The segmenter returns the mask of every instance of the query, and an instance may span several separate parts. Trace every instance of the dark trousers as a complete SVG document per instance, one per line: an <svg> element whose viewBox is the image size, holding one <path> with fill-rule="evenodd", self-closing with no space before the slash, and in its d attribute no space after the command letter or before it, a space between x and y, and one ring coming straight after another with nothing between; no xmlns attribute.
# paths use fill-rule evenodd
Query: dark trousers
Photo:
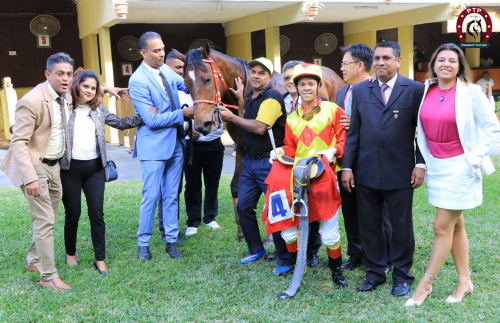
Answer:
<svg viewBox="0 0 500 323"><path fill-rule="evenodd" d="M63 194L62 201L64 205L66 214L64 228L64 235L66 254L71 256L76 254L76 244L78 224L81 213L81 196L82 188L86 198L91 230L91 236L95 254L95 259L102 262L105 258L105 226L103 210L103 204L105 184L105 178L104 169L100 158L92 160L71 160L71 165L69 170L61 170L61 179L63 190Z"/></svg>
<svg viewBox="0 0 500 323"><path fill-rule="evenodd" d="M258 222L260 221L260 213L258 220L255 211L261 194L266 192L267 188L264 182L268 175L272 167L267 158L259 159L253 159L247 154L242 161L242 171L239 182L237 211L238 211L240 223L245 240L248 246L248 253L255 254L263 250L264 248L260 234ZM291 265L291 259L286 247L286 243L281 236L281 231L273 233L273 239L276 249L276 257L279 265L283 266L287 265Z"/></svg>
<svg viewBox="0 0 500 323"><path fill-rule="evenodd" d="M347 192L341 184L340 187L341 202L347 241L347 254L350 258L350 261L354 263L364 262L362 258L362 246L359 231L359 227L356 192L356 188L351 188L351 193ZM383 230L385 238L387 254L389 254L392 229L386 204L384 204L382 208ZM339 182L341 182L341 171L337 175Z"/></svg>
<svg viewBox="0 0 500 323"><path fill-rule="evenodd" d="M309 224L308 246L307 247L307 259L311 259L312 257L317 255L318 251L322 244L321 237L319 230L320 225L319 221L316 221Z"/></svg>
<svg viewBox="0 0 500 323"><path fill-rule="evenodd" d="M377 281L381 281L385 280L385 269L388 264L389 258L394 268L392 275L394 282L401 282L412 283L414 279L413 275L409 272L412 266L415 245L412 221L412 211L413 189L381 190L368 188L358 184L357 187L358 215L360 236L363 248L363 257L368 268L366 279ZM392 229L389 254L386 248L386 239L383 228L382 206L384 202L386 203Z"/></svg>
<svg viewBox="0 0 500 323"><path fill-rule="evenodd" d="M207 224L215 220L218 213L218 189L222 170L224 153L224 147L220 138L207 142L200 142L189 140L187 142L184 157L184 172L186 180L184 195L185 199L186 211L188 218L186 223L188 227L199 227L201 220L202 198L202 173L205 190L205 194L203 204L203 223Z"/></svg>

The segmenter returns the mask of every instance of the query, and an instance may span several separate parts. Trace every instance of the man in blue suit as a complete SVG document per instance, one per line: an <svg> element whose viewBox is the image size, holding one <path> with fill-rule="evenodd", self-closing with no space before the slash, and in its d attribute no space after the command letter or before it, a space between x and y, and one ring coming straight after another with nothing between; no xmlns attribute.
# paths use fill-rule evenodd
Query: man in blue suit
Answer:
<svg viewBox="0 0 500 323"><path fill-rule="evenodd" d="M422 184L425 174L423 157L415 146L415 134L419 105L423 95L424 88L422 84L404 77L397 72L401 61L399 44L392 41L383 41L375 46L373 65L378 80L373 83L365 81L354 86L352 92L352 113L350 127L346 140L343 161L342 184L348 192L356 185L359 227L364 259L368 268L365 282L356 289L362 293L373 290L386 281L385 270L389 257L394 268L392 276L393 280L392 296L402 296L408 294L414 278L410 271L412 264L415 243L412 222L412 208L413 190ZM386 243L382 226L382 206L384 202L387 207L392 227L392 233L389 256L385 247Z"/></svg>
<svg viewBox="0 0 500 323"><path fill-rule="evenodd" d="M151 254L149 248L150 239L152 235L154 216L161 189L163 201L163 220L167 242L166 251L173 258L180 258L181 254L177 247L178 229L178 190L183 164L183 150L185 143L183 128L184 119L193 117L193 107L180 109L178 90L189 92L184 84L183 78L176 74L171 68L164 64L165 54L165 48L160 35L154 32L145 32L139 40L139 49L143 59L142 63L129 80L129 91L135 110L141 117L146 124L138 127L133 157L138 157L141 164L143 183L142 198L140 208L138 238L138 251L137 255L138 259L151 260ZM150 111L152 107L157 107L157 114Z"/></svg>

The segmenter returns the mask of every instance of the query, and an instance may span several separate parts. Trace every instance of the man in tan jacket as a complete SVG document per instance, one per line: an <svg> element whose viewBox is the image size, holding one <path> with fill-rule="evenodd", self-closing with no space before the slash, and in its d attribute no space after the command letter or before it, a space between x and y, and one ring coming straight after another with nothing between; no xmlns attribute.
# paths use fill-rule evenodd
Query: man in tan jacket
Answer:
<svg viewBox="0 0 500 323"><path fill-rule="evenodd" d="M58 277L54 259L54 229L58 214L62 193L59 162L66 148L68 152L68 158L71 159L71 150L65 136L68 108L71 104L71 98L68 93L70 89L73 76L73 61L70 56L64 53L57 53L48 58L45 74L47 81L38 85L17 102L15 113L15 124L13 128L13 134L9 150L1 164L1 169L7 174L13 185L20 187L27 200L33 228L33 235L26 259L25 270L39 272L41 276L39 285L54 290L67 290L72 288Z"/></svg>

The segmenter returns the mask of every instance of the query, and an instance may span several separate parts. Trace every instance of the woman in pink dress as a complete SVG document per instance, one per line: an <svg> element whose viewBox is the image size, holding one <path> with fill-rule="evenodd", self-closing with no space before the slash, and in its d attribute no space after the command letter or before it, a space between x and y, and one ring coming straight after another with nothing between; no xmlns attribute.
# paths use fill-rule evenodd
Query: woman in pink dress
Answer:
<svg viewBox="0 0 500 323"><path fill-rule="evenodd" d="M479 86L472 84L470 71L463 52L457 45L449 43L440 46L432 56L425 86L424 98L420 107L418 122L418 144L427 166L427 190L429 203L437 208L434 226L434 238L428 267L411 298L406 301L405 306L421 305L432 291L432 282L440 270L451 250L457 272L458 284L454 293L446 299L446 303L459 303L466 296L472 293L474 287L470 277L469 258L469 244L466 232L463 210L474 208L482 204L482 174L489 174L495 171L487 153L500 131L500 126L494 111Z"/></svg>

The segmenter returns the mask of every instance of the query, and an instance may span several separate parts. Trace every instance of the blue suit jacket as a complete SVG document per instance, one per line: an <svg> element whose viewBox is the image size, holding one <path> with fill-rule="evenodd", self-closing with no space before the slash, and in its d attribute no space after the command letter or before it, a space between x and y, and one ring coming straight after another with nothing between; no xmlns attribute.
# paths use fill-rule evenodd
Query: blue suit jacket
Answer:
<svg viewBox="0 0 500 323"><path fill-rule="evenodd" d="M184 120L182 111L179 104L178 89L188 93L183 78L176 74L171 68L164 64L160 69L170 86L177 109L173 111L167 94L160 85L151 71L147 69L143 61L138 69L134 72L129 81L129 92L136 114L140 115L145 124L141 126L137 127L137 133L135 146L133 157L137 157L141 160L166 160L170 158L175 148L177 135L177 127L183 124ZM159 113L155 114L149 111L153 107L157 107ZM185 143L185 138L179 138L184 145Z"/></svg>
<svg viewBox="0 0 500 323"><path fill-rule="evenodd" d="M411 188L411 174L416 163L425 163L417 145L416 152L414 147L418 110L423 95L424 85L404 77L399 73L387 105L384 105L378 82L372 83L364 81L354 86L352 92L352 112L350 128L347 135L343 160L343 168L349 168L353 170L356 183L373 189L380 189L385 190Z"/></svg>

